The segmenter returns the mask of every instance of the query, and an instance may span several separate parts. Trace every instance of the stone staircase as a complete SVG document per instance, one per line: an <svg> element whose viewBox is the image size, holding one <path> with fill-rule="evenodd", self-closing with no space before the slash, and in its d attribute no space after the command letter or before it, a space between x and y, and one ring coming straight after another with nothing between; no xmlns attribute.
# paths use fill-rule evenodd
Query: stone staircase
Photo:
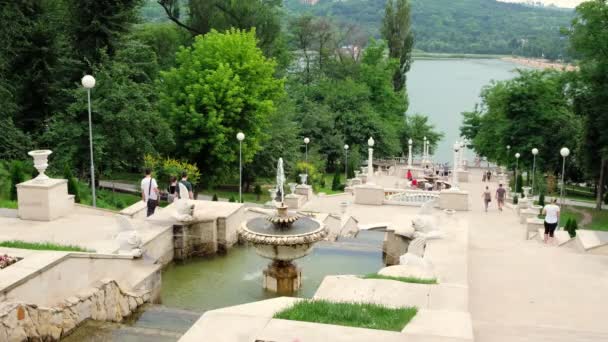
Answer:
<svg viewBox="0 0 608 342"><path fill-rule="evenodd" d="M595 254L608 255L608 232L602 231L596 231L579 229L577 232L576 240L579 251L587 253Z"/></svg>

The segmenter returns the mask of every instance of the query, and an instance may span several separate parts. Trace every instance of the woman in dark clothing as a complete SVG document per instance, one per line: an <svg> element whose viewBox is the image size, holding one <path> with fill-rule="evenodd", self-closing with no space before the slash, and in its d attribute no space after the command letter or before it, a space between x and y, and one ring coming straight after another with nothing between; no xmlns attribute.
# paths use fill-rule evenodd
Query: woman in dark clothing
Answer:
<svg viewBox="0 0 608 342"><path fill-rule="evenodd" d="M169 203L172 203L177 197L178 185L176 176L171 176L170 179L170 183L168 189L168 197L167 199Z"/></svg>

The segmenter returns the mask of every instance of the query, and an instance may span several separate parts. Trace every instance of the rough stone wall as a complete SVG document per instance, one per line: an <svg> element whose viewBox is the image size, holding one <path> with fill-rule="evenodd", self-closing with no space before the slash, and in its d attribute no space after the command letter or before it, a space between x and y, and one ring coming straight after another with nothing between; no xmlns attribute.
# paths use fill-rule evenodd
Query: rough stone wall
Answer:
<svg viewBox="0 0 608 342"><path fill-rule="evenodd" d="M218 249L218 241L216 221L204 221L190 224L174 225L173 231L174 255L174 260L184 260L196 255L211 255L217 253Z"/></svg>
<svg viewBox="0 0 608 342"><path fill-rule="evenodd" d="M93 287L82 291L76 295L68 298L62 303L54 307L48 308L26 303L12 302L5 302L0 304L0 341L18 342L25 341L57 341L87 319L118 322L135 311L137 307L150 300L149 292L134 293L123 290L114 280L106 279L96 283Z"/></svg>

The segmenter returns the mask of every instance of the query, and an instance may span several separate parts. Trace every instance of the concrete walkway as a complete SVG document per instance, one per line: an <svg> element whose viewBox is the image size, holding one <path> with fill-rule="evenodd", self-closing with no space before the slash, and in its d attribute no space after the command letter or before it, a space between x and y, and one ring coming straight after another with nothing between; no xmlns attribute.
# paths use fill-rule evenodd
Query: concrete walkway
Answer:
<svg viewBox="0 0 608 342"><path fill-rule="evenodd" d="M581 254L575 248L546 246L535 240L524 240L524 226L519 224L517 213L507 208L503 213L497 212L495 200L489 213L484 213L481 195L485 183L465 183L460 186L471 193L472 210L466 214L470 223L469 249L470 305L476 342L518 342L522 341L565 342L608 341L608 326L605 321L608 316L608 256ZM474 170L471 180L481 179L480 170ZM495 191L497 184L493 183L490 190Z"/></svg>

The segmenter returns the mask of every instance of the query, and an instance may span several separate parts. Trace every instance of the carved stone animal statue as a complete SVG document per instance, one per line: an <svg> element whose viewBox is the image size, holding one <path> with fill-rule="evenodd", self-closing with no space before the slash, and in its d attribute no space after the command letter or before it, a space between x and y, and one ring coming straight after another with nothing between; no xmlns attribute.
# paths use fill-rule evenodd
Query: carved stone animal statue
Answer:
<svg viewBox="0 0 608 342"><path fill-rule="evenodd" d="M125 254L129 254L135 257L139 257L143 254L142 247L142 241L134 225L125 216L121 215L116 215L119 227L119 233L115 236L115 240L119 243L119 249L118 253Z"/></svg>
<svg viewBox="0 0 608 342"><path fill-rule="evenodd" d="M189 203L189 194L187 188L182 184L178 182L179 188L179 199L176 200L174 206L175 211L172 216L177 220L181 222L190 222L193 220L194 204Z"/></svg>
<svg viewBox="0 0 608 342"><path fill-rule="evenodd" d="M424 251L426 247L426 239L422 237L415 238L409 245L407 253L401 256L399 260L400 265L405 265L417 268L428 271L430 271L433 269L433 265L424 257Z"/></svg>

